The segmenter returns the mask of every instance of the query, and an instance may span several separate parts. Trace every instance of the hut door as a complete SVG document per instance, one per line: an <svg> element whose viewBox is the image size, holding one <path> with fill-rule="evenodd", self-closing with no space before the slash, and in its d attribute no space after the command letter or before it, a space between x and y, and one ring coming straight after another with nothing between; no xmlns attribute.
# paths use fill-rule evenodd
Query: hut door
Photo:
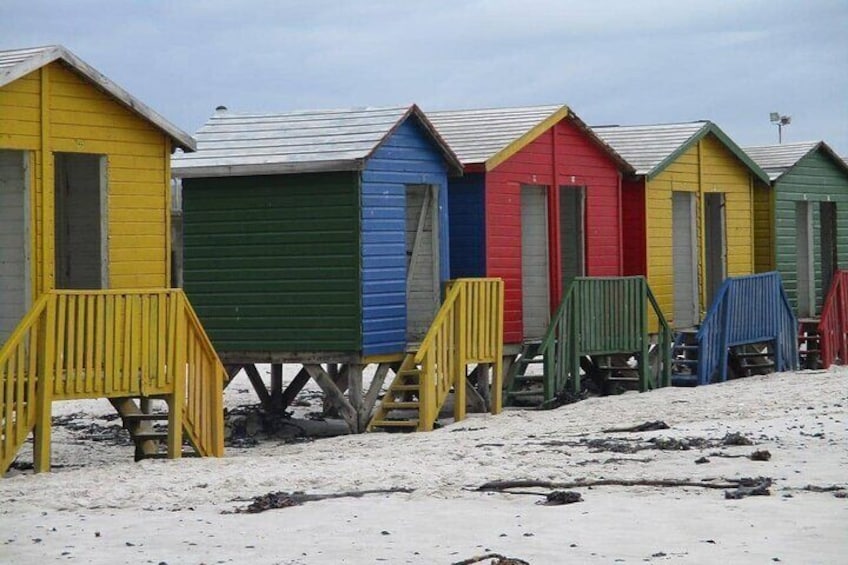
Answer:
<svg viewBox="0 0 848 565"><path fill-rule="evenodd" d="M21 151L0 150L0 347L5 342L25 314L29 307L29 233L28 210L28 163L27 154Z"/></svg>
<svg viewBox="0 0 848 565"><path fill-rule="evenodd" d="M55 239L56 289L97 289L106 287L107 274L105 225L106 191L105 158L98 155L63 153L55 153Z"/></svg>
<svg viewBox="0 0 848 565"><path fill-rule="evenodd" d="M695 194L690 192L682 192L674 191L672 195L672 257L674 302L673 319L675 327L682 328L694 326L698 322L697 293L697 255L695 218L696 214Z"/></svg>
<svg viewBox="0 0 848 565"><path fill-rule="evenodd" d="M420 342L425 335L440 305L439 247L437 234L439 233L438 218L438 187L430 185L408 185L406 189L406 245L407 267L407 342Z"/></svg>
<svg viewBox="0 0 848 565"><path fill-rule="evenodd" d="M542 338L548 326L550 315L549 292L549 276L547 226L547 186L521 186L521 254L524 339L535 340Z"/></svg>
<svg viewBox="0 0 848 565"><path fill-rule="evenodd" d="M837 218L836 203L832 202L820 202L820 219L821 271L822 296L825 297L829 289L832 280L833 274L838 267L838 258L836 242Z"/></svg>
<svg viewBox="0 0 848 565"><path fill-rule="evenodd" d="M583 187L563 186L560 190L560 245L563 293L565 292L574 278L585 275L585 260L584 191Z"/></svg>
<svg viewBox="0 0 848 565"><path fill-rule="evenodd" d="M705 230L704 235L705 239L706 277L706 293L707 307L711 305L718 290L726 277L726 255L725 234L724 193L709 193L704 195Z"/></svg>
<svg viewBox="0 0 848 565"><path fill-rule="evenodd" d="M809 201L798 201L795 208L796 230L796 255L797 299L798 317L809 317L813 315L814 295L815 288L814 281L814 270L812 210Z"/></svg>

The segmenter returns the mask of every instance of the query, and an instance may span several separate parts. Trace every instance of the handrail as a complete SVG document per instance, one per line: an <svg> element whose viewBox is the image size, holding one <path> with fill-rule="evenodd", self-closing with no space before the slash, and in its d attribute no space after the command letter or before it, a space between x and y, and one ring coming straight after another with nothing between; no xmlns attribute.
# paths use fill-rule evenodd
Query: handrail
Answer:
<svg viewBox="0 0 848 565"><path fill-rule="evenodd" d="M659 386L668 386L670 382L670 356L671 330L645 278L641 276L626 277L577 277L570 284L542 340L537 354L543 356L544 385L544 400L549 401L568 387L573 394L580 391L580 358L585 355L624 353L637 353L640 357L640 389L644 391ZM650 378L648 358L650 347L647 308L652 308L658 323L657 334L660 362L655 380Z"/></svg>
<svg viewBox="0 0 848 565"><path fill-rule="evenodd" d="M760 274L726 278L720 288L696 336L699 345L698 382L701 386L717 380L723 383L727 378L729 348L734 346L767 342L774 342L775 371L798 368L797 336L797 323L778 272Z"/></svg>
<svg viewBox="0 0 848 565"><path fill-rule="evenodd" d="M431 429L438 416L438 412L450 391L454 390L458 420L464 415L466 370L469 364L490 363L494 365L492 412L497 414L501 408L501 372L503 341L503 280L490 278L471 278L449 281L445 299L414 357L414 363L421 366L420 380L419 421L418 430L423 431Z"/></svg>
<svg viewBox="0 0 848 565"><path fill-rule="evenodd" d="M49 427L50 403L54 400L86 398L116 398L136 396L165 396L169 401L169 427L174 430L174 440L169 442L169 455L177 458L183 430L200 455L217 456L223 455L223 384L226 372L183 291L179 289L49 291L42 296L0 351L0 415L3 431L0 441L0 470L5 470L41 413L41 427ZM44 402L34 409L32 393L21 403L19 390L30 390ZM46 458L36 462L38 467L49 467L49 455L41 455ZM19 361L27 355L26 368ZM7 433L14 424L17 434ZM30 410L18 416L14 410Z"/></svg>
<svg viewBox="0 0 848 565"><path fill-rule="evenodd" d="M832 281L825 300L818 329L820 337L820 342L822 366L826 368L837 362L841 364L848 362L848 271L839 270L834 273Z"/></svg>
<svg viewBox="0 0 848 565"><path fill-rule="evenodd" d="M37 413L36 390L37 384L43 380L43 358L38 354L46 337L45 315L51 299L46 294L39 298L0 349L0 475L8 468L29 433L35 425Z"/></svg>

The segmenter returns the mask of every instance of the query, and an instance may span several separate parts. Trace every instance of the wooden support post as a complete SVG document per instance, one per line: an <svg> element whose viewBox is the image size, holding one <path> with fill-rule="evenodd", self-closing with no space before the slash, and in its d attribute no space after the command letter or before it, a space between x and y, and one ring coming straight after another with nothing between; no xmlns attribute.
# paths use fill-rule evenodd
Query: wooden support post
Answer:
<svg viewBox="0 0 848 565"><path fill-rule="evenodd" d="M388 371L391 367L391 365L387 363L380 363L377 368L374 376L365 395L362 408L364 413L368 415L368 419L370 420L370 416L386 378ZM395 367L395 373L400 369Z"/></svg>
<svg viewBox="0 0 848 565"><path fill-rule="evenodd" d="M35 473L49 472L51 464L51 434L52 412L52 391L54 386L56 353L54 340L48 337L44 340L44 364L40 368L42 377L37 381L36 398L36 417L34 435L34 450L33 455ZM47 308L47 319L46 328L55 328L56 313L55 308L55 302L51 301Z"/></svg>
<svg viewBox="0 0 848 565"><path fill-rule="evenodd" d="M477 374L477 391L485 403L487 409L489 407L492 395L490 375L491 365L488 363L479 363L475 370Z"/></svg>
<svg viewBox="0 0 848 565"><path fill-rule="evenodd" d="M237 375L242 368L242 364L225 364L226 374L226 380L223 385L225 390Z"/></svg>
<svg viewBox="0 0 848 565"><path fill-rule="evenodd" d="M245 364L243 368L259 398L261 404L264 409L269 410L271 409L271 397L255 365L256 364Z"/></svg>
<svg viewBox="0 0 848 565"><path fill-rule="evenodd" d="M277 411L282 410L283 380L283 364L279 363L271 363L271 370L270 393L270 406L272 410Z"/></svg>
<svg viewBox="0 0 848 565"><path fill-rule="evenodd" d="M348 398L351 405L357 416L357 425L356 432L359 433L363 432L367 423L365 420L366 416L363 412L363 366L359 364L348 365L347 375L348 385Z"/></svg>
<svg viewBox="0 0 848 565"><path fill-rule="evenodd" d="M334 404L347 424L352 433L357 433L358 425L358 418L357 413L324 369L319 364L304 364L304 368L325 394L329 402Z"/></svg>
<svg viewBox="0 0 848 565"><path fill-rule="evenodd" d="M466 415L466 400L467 366L468 339L467 330L469 322L466 317L468 294L464 291L459 293L455 310L455 316L456 332L454 337L455 357L455 366L450 368L454 373L454 420L458 422L464 420Z"/></svg>
<svg viewBox="0 0 848 565"><path fill-rule="evenodd" d="M327 365L327 374L339 391L343 394L347 391L349 383L348 376L349 366L346 364L336 364L332 363ZM322 412L323 416L336 418L340 416L336 406L330 398L325 394L323 402Z"/></svg>
<svg viewBox="0 0 848 565"><path fill-rule="evenodd" d="M180 458L182 454L183 432L183 415L185 399L185 380L177 377L174 382L174 389L172 394L168 398L168 423L167 456L170 460Z"/></svg>
<svg viewBox="0 0 848 565"><path fill-rule="evenodd" d="M302 368L297 374L289 385L282 394L281 407L284 410L291 405L297 395L309 381L310 377L308 372Z"/></svg>

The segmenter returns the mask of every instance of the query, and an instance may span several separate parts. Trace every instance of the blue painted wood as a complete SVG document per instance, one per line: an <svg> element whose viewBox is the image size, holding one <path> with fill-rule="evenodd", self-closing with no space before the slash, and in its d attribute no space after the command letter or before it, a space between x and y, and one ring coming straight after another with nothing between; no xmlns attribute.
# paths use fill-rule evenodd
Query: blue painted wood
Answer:
<svg viewBox="0 0 848 565"><path fill-rule="evenodd" d="M473 277L486 277L485 244L485 222L484 187L485 175L481 173L471 173L459 178L449 179L450 260L450 278Z"/></svg>
<svg viewBox="0 0 848 565"><path fill-rule="evenodd" d="M760 274L726 279L720 288L697 334L699 347L698 384L703 385L727 380L728 347L772 341L775 348L775 371L795 370L799 367L797 344L797 322L778 271Z"/></svg>
<svg viewBox="0 0 848 565"><path fill-rule="evenodd" d="M406 185L419 184L435 185L439 187L439 219L440 271L442 283L449 278L447 166L438 147L414 117L410 117L387 138L368 160L361 174L362 307L363 355L391 354L406 351L406 283L405 214Z"/></svg>

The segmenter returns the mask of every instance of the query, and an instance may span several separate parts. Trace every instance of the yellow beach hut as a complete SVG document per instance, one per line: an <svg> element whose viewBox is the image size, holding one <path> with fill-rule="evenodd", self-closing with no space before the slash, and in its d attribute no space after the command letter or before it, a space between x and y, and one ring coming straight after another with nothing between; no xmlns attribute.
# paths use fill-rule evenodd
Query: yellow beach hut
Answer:
<svg viewBox="0 0 848 565"><path fill-rule="evenodd" d="M137 456L155 453L159 439L167 438L168 456L179 457L184 433L201 455L222 454L221 384L225 371L181 291L169 289L170 264L169 255L170 154L177 148L192 152L195 140L60 45L0 52L0 473L6 471L31 430L35 430L35 470L49 470L50 404L55 399L110 397L136 442ZM169 425L166 437L159 438L151 424L160 415L147 413L155 398L166 400L168 410L160 413Z"/></svg>
<svg viewBox="0 0 848 565"><path fill-rule="evenodd" d="M699 324L725 277L754 274L754 191L769 187L769 176L715 124L708 121L699 122L634 126L606 126L593 128L596 133L637 170L635 176L623 182L622 193L624 236L624 275L646 275L662 310L675 328L688 328Z"/></svg>

